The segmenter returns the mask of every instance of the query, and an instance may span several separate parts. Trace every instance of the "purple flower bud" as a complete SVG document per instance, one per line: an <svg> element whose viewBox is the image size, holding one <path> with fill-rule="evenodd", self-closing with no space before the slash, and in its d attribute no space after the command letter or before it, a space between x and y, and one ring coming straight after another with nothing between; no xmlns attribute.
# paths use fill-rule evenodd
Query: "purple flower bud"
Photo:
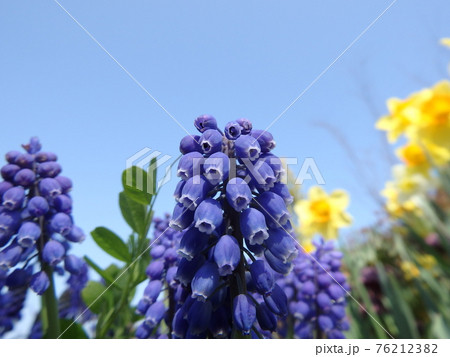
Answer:
<svg viewBox="0 0 450 357"><path fill-rule="evenodd" d="M250 267L250 273L255 287L258 292L262 295L270 293L273 289L275 284L274 276L272 271L268 265L264 260L257 260L252 263Z"/></svg>
<svg viewBox="0 0 450 357"><path fill-rule="evenodd" d="M199 301L195 301L190 308L188 314L188 318L189 330L190 334L194 335L198 335L204 332L208 327L210 323L212 312L212 305L210 301L203 302Z"/></svg>
<svg viewBox="0 0 450 357"><path fill-rule="evenodd" d="M223 235L219 240L216 245L214 249L214 259L219 269L219 274L222 276L230 275L235 270L239 263L241 254L239 245L236 239L232 236L228 235Z"/></svg>
<svg viewBox="0 0 450 357"><path fill-rule="evenodd" d="M213 199L207 199L200 203L196 210L194 214L195 227L198 228L200 232L204 232L210 234L217 228L222 224L223 219L222 208L219 202L218 202Z"/></svg>
<svg viewBox="0 0 450 357"><path fill-rule="evenodd" d="M51 240L46 243L42 252L42 256L44 261L53 266L54 266L60 263L64 257L65 253L65 249L63 245L57 241L53 240Z"/></svg>
<svg viewBox="0 0 450 357"><path fill-rule="evenodd" d="M167 266L168 265L175 263L178 260L178 256L177 249L173 247L171 247L167 249L166 250L163 257Z"/></svg>
<svg viewBox="0 0 450 357"><path fill-rule="evenodd" d="M140 324L136 330L136 337L139 339L145 339L149 338L150 335L152 331L153 330L146 325L144 324Z"/></svg>
<svg viewBox="0 0 450 357"><path fill-rule="evenodd" d="M276 257L268 250L268 249L264 251L264 255L268 263L273 270L281 274L286 275L291 272L293 266L292 263L288 262L284 262L284 261Z"/></svg>
<svg viewBox="0 0 450 357"><path fill-rule="evenodd" d="M23 188L21 187L12 187L3 194L3 206L7 209L11 211L15 210L21 207L24 201L25 197L25 192Z"/></svg>
<svg viewBox="0 0 450 357"><path fill-rule="evenodd" d="M264 252L265 251L265 247L263 245L255 244L254 245L250 244L249 240L247 239L245 239L245 243L247 247L251 252L257 256L261 256Z"/></svg>
<svg viewBox="0 0 450 357"><path fill-rule="evenodd" d="M21 155L21 152L17 151L10 151L6 153L5 158L6 159L8 163L13 164L18 156Z"/></svg>
<svg viewBox="0 0 450 357"><path fill-rule="evenodd" d="M298 319L302 320L306 318L309 314L311 310L308 304L303 301L297 301L290 305L290 311L293 316Z"/></svg>
<svg viewBox="0 0 450 357"><path fill-rule="evenodd" d="M247 295L243 294L239 294L234 298L233 303L233 311L234 321L236 324L238 329L244 334L248 335L254 324L256 320L256 308L253 302Z"/></svg>
<svg viewBox="0 0 450 357"><path fill-rule="evenodd" d="M284 292L277 283L275 284L272 292L268 295L264 295L264 300L266 303L268 308L275 314L281 316L286 316L288 311L287 298Z"/></svg>
<svg viewBox="0 0 450 357"><path fill-rule="evenodd" d="M148 283L148 284L144 291L143 298L144 301L148 302L148 304L153 304L157 299L161 292L163 286L161 281L159 280L153 280Z"/></svg>
<svg viewBox="0 0 450 357"><path fill-rule="evenodd" d="M42 196L46 197L51 199L62 193L62 189L59 183L56 179L50 178L43 178L39 184L39 190Z"/></svg>
<svg viewBox="0 0 450 357"><path fill-rule="evenodd" d="M186 182L187 181L182 180L180 181L179 181L174 192L173 196L175 200L175 201L180 202L180 199L182 194L182 190Z"/></svg>
<svg viewBox="0 0 450 357"><path fill-rule="evenodd" d="M196 257L190 261L184 258L180 260L178 267L177 274L177 278L183 286L188 286L191 282L196 273L200 267L204 264L205 260L204 256L201 255Z"/></svg>
<svg viewBox="0 0 450 357"><path fill-rule="evenodd" d="M237 177L230 179L227 184L226 189L226 197L228 202L233 209L239 212L246 208L250 203L252 199L252 194L250 189L246 182L242 178Z"/></svg>
<svg viewBox="0 0 450 357"><path fill-rule="evenodd" d="M184 185L180 199L180 203L185 207L190 210L194 211L200 203L202 201L203 201L211 188L210 183L203 177L198 175L188 179Z"/></svg>
<svg viewBox="0 0 450 357"><path fill-rule="evenodd" d="M190 152L202 152L202 150L199 143L200 139L200 136L196 135L197 136L187 135L181 140L179 148L180 152L184 155Z"/></svg>
<svg viewBox="0 0 450 357"><path fill-rule="evenodd" d="M204 174L206 178L212 185L216 185L223 181L225 181L228 177L230 165L230 161L227 155L221 152L217 152L209 156L209 158L205 159L204 166Z"/></svg>
<svg viewBox="0 0 450 357"><path fill-rule="evenodd" d="M179 248L178 252L180 255L188 260L191 260L208 247L208 235L205 234L198 231L195 227L192 227L186 231L181 239Z"/></svg>
<svg viewBox="0 0 450 357"><path fill-rule="evenodd" d="M263 213L266 218L267 223L270 228L278 228L287 224L290 218L290 214L286 207L284 200L278 195L272 192L264 192L256 199L257 203L257 208Z"/></svg>
<svg viewBox="0 0 450 357"><path fill-rule="evenodd" d="M196 273L194 277L191 282L192 298L196 298L200 301L205 301L209 297L210 297L219 284L220 278L217 265L211 262L206 262Z"/></svg>
<svg viewBox="0 0 450 357"><path fill-rule="evenodd" d="M37 173L42 177L49 177L53 178L58 175L61 171L61 167L58 163L53 161L48 161L50 162L44 162L39 164L37 168Z"/></svg>
<svg viewBox="0 0 450 357"><path fill-rule="evenodd" d="M152 261L148 266L146 270L146 273L148 277L152 280L157 280L161 279L165 266L163 261L159 260L155 260L157 261Z"/></svg>
<svg viewBox="0 0 450 357"><path fill-rule="evenodd" d="M199 142L201 147L204 154L209 155L213 154L213 153L221 151L223 138L222 134L218 131L214 129L207 129L200 138Z"/></svg>
<svg viewBox="0 0 450 357"><path fill-rule="evenodd" d="M145 315L150 305L147 300L143 298L144 299L139 300L138 304L136 308L136 312L141 315Z"/></svg>
<svg viewBox="0 0 450 357"><path fill-rule="evenodd" d="M2 201L2 197L4 193L8 190L14 186L9 182L7 181L3 181L1 182L0 183L0 204Z"/></svg>
<svg viewBox="0 0 450 357"><path fill-rule="evenodd" d="M265 244L272 254L276 257L280 259L284 262L290 262L297 256L298 252L295 244L295 240L283 229L269 229L269 238L265 242Z"/></svg>
<svg viewBox="0 0 450 357"><path fill-rule="evenodd" d="M262 153L268 152L275 148L276 144L273 138L272 134L264 130L254 130L249 134L252 136L256 139L260 145Z"/></svg>
<svg viewBox="0 0 450 357"><path fill-rule="evenodd" d="M29 266L28 268L24 269L16 269L6 278L5 285L11 289L22 287L29 284L30 277L31 273L31 270Z"/></svg>
<svg viewBox="0 0 450 357"><path fill-rule="evenodd" d="M186 334L188 327L188 323L184 316L185 312L184 311L183 306L177 310L172 321L172 336L175 338L184 338Z"/></svg>
<svg viewBox="0 0 450 357"><path fill-rule="evenodd" d="M334 324L332 319L329 317L325 315L320 315L318 318L318 324L321 330L325 332L326 332L334 328Z"/></svg>
<svg viewBox="0 0 450 357"><path fill-rule="evenodd" d="M0 252L0 268L6 270L13 267L19 262L23 249L19 245L13 244L12 244Z"/></svg>
<svg viewBox="0 0 450 357"><path fill-rule="evenodd" d="M172 218L170 221L170 227L175 230L180 231L184 230L185 229L191 225L193 221L194 211L186 207L179 203L174 208L173 215L172 213Z"/></svg>
<svg viewBox="0 0 450 357"><path fill-rule="evenodd" d="M250 133L252 130L252 124L248 119L244 118L241 118L236 120L236 121L241 127L241 134L244 135L250 134Z"/></svg>
<svg viewBox="0 0 450 357"><path fill-rule="evenodd" d="M20 246L24 248L28 248L34 246L35 243L40 236L41 234L41 230L39 226L39 225L33 222L24 222L19 229L17 237L17 241Z"/></svg>
<svg viewBox="0 0 450 357"><path fill-rule="evenodd" d="M77 243L85 240L85 236L83 231L77 226L72 226L72 228L71 230L65 237L68 241Z"/></svg>
<svg viewBox="0 0 450 357"><path fill-rule="evenodd" d="M293 203L294 199L292 195L290 194L288 186L282 183L277 182L270 190L270 191L282 197L287 207Z"/></svg>
<svg viewBox="0 0 450 357"><path fill-rule="evenodd" d="M242 159L246 158L252 161L256 160L261 154L261 149L259 144L256 139L248 135L242 135L235 140L235 152L237 157Z"/></svg>
<svg viewBox="0 0 450 357"><path fill-rule="evenodd" d="M16 159L14 163L19 166L23 168L32 168L34 162L34 158L31 154L27 153L22 153L24 154L20 154Z"/></svg>
<svg viewBox="0 0 450 357"><path fill-rule="evenodd" d="M176 266L172 266L167 270L166 275L165 279L166 281L166 282L170 288L174 289L178 286L178 282L176 277L177 275L177 271L178 267Z"/></svg>
<svg viewBox="0 0 450 357"><path fill-rule="evenodd" d="M241 135L242 129L242 128L238 122L229 122L225 127L225 136L230 140L235 140Z"/></svg>
<svg viewBox="0 0 450 357"><path fill-rule="evenodd" d="M332 284L328 287L327 291L331 298L337 301L338 301L344 298L346 294L346 293L342 287L336 284Z"/></svg>
<svg viewBox="0 0 450 357"><path fill-rule="evenodd" d="M81 259L76 256L72 255L67 255L64 260L64 264L65 270L72 274L76 275L80 274L83 270L86 263Z"/></svg>
<svg viewBox="0 0 450 357"><path fill-rule="evenodd" d="M158 259L162 257L163 256L166 249L166 248L164 245L160 244L156 245L153 245L151 248L150 254L153 259Z"/></svg>
<svg viewBox="0 0 450 357"><path fill-rule="evenodd" d="M257 320L262 330L265 330L273 332L276 330L277 326L277 319L275 315L271 312L265 303L265 302L260 303L256 308L256 312Z"/></svg>
<svg viewBox="0 0 450 357"><path fill-rule="evenodd" d="M56 161L57 159L57 158L56 154L49 152L40 152L36 154L35 157L36 162L41 163L49 161Z"/></svg>
<svg viewBox="0 0 450 357"><path fill-rule="evenodd" d="M204 162L204 158L202 154L198 152L191 152L182 156L178 164L177 175L179 177L183 180L187 180L192 177L196 175L201 175L201 166Z"/></svg>
<svg viewBox="0 0 450 357"><path fill-rule="evenodd" d="M67 214L71 214L72 210L72 199L68 196L64 194L62 194L58 196L53 200L53 205L55 209L59 212L61 212Z"/></svg>
<svg viewBox="0 0 450 357"><path fill-rule="evenodd" d="M274 173L277 180L277 181L281 181L285 173L285 170L282 163L281 159L274 155L270 153L265 153L261 155L260 159L265 161L272 169Z"/></svg>
<svg viewBox="0 0 450 357"><path fill-rule="evenodd" d="M71 180L68 178L64 176L58 176L54 178L60 185L62 193L67 194L71 189L73 185Z"/></svg>
<svg viewBox="0 0 450 357"><path fill-rule="evenodd" d="M35 154L41 150L42 146L38 138L39 137L31 137L29 143L21 146L30 154Z"/></svg>
<svg viewBox="0 0 450 357"><path fill-rule="evenodd" d="M14 177L14 182L16 185L20 185L26 187L27 187L34 183L34 181L36 177L35 173L31 170L27 168L19 170L17 173Z"/></svg>
<svg viewBox="0 0 450 357"><path fill-rule="evenodd" d="M0 213L0 247L4 246L9 240L12 234L14 234L19 226L21 221L20 213L15 211L4 211Z"/></svg>
<svg viewBox="0 0 450 357"><path fill-rule="evenodd" d="M50 222L50 227L52 231L52 232L60 234L64 236L68 235L71 232L73 224L71 219L70 216L64 213L59 212L55 214L52 218Z"/></svg>
<svg viewBox="0 0 450 357"><path fill-rule="evenodd" d="M263 243L269 236L267 229L266 222L264 215L258 210L253 208L248 208L243 211L241 215L240 223L241 231L245 239L252 245L258 244L259 245Z"/></svg>
<svg viewBox="0 0 450 357"><path fill-rule="evenodd" d="M50 284L49 279L47 275L44 271L40 271L32 276L31 278L30 287L36 294L41 295L47 290Z"/></svg>
<svg viewBox="0 0 450 357"><path fill-rule="evenodd" d="M215 118L213 116L209 115L202 115L200 116L195 119L194 124L198 131L202 133L209 129L217 129L217 122Z"/></svg>
<svg viewBox="0 0 450 357"><path fill-rule="evenodd" d="M245 162L246 165L250 176L253 182L253 183L258 188L259 191L266 191L274 187L274 184L276 183L276 178L275 175L271 167L264 161L263 160L258 160L255 165L250 165L249 163L244 161L244 160L247 160L248 161L248 159L244 159L243 161Z"/></svg>
<svg viewBox="0 0 450 357"><path fill-rule="evenodd" d="M17 165L13 164L7 164L1 168L1 175L5 180L9 181L13 181L15 175L19 172L21 168Z"/></svg>
<svg viewBox="0 0 450 357"><path fill-rule="evenodd" d="M166 312L166 308L163 301L157 301L149 307L145 316L145 320L144 322L147 327L152 328L156 327L162 320L163 319Z"/></svg>
<svg viewBox="0 0 450 357"><path fill-rule="evenodd" d="M316 291L316 287L313 281L307 281L305 282L304 282L300 289L301 293L307 297L312 297L315 295Z"/></svg>

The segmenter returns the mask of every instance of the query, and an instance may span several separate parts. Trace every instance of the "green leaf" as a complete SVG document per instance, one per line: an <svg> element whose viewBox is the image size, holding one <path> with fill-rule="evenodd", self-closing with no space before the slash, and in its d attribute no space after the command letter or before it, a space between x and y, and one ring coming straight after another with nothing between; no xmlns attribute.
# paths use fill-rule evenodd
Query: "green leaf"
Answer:
<svg viewBox="0 0 450 357"><path fill-rule="evenodd" d="M114 278L105 270L104 270L101 268L87 256L84 256L84 259L90 267L94 269L105 281L106 283L111 284L114 280Z"/></svg>
<svg viewBox="0 0 450 357"><path fill-rule="evenodd" d="M146 224L147 226L146 217L146 206L130 198L124 191L119 194L119 205L123 216L128 225L137 233L141 236L145 234Z"/></svg>
<svg viewBox="0 0 450 357"><path fill-rule="evenodd" d="M126 245L116 234L105 227L96 227L91 233L94 240L104 251L113 257L122 261L126 262L130 262L131 260L130 254Z"/></svg>
<svg viewBox="0 0 450 357"><path fill-rule="evenodd" d="M107 289L104 285L98 282L93 281L89 281L85 288L82 291L82 298L84 302L89 309L96 314L100 314L104 305L104 302L107 297L105 297Z"/></svg>
<svg viewBox="0 0 450 357"><path fill-rule="evenodd" d="M154 190L155 184L153 179L154 175L148 175L146 171L138 167L134 166L123 171L122 176L122 182L125 194L130 198L135 201L140 203L146 205L150 204L152 197L155 192ZM151 169L153 167L150 165Z"/></svg>
<svg viewBox="0 0 450 357"><path fill-rule="evenodd" d="M61 336L59 337L62 339L88 339L88 337L86 333L81 325L77 323L75 323L71 320L65 319L60 319L60 327L62 332L63 332Z"/></svg>

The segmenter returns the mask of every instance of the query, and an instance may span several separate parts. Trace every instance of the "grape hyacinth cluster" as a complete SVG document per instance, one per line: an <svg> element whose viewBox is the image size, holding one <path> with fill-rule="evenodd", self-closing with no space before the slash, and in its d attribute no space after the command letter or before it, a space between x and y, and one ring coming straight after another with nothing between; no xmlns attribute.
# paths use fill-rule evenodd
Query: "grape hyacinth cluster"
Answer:
<svg viewBox="0 0 450 357"><path fill-rule="evenodd" d="M346 291L350 290L344 274L340 271L342 255L340 251L336 250L334 241L325 241L321 238L313 242L316 248L312 253L301 252L294 261L293 271L287 276L279 277L278 283L288 295L290 317L293 321L294 329L293 334L295 338L305 339L318 338L338 339L345 338L343 331L349 330L349 324L346 314ZM284 330L279 333L285 337L288 331Z"/></svg>
<svg viewBox="0 0 450 357"><path fill-rule="evenodd" d="M169 227L170 214L166 214L164 219L156 218L153 220L154 228L153 238L150 245L150 253L152 260L146 269L146 273L149 278L149 282L144 291L143 296L138 303L137 312L145 317L143 322L139 325L136 331L136 337L141 339L152 338L168 338L169 329L164 329L161 323L164 319L166 325L170 328L171 324L170 322L180 296L184 292L179 283L175 278L180 257L178 255L181 233Z"/></svg>
<svg viewBox="0 0 450 357"><path fill-rule="evenodd" d="M34 136L27 145L22 145L26 152L11 151L6 154L7 164L1 168L1 175L4 181L0 182L0 297L2 307L13 304L19 312L13 315L13 306L8 309L14 317L8 327L8 322L1 322L4 333L11 329L13 320L18 318L28 287L40 296L50 287L52 279L48 274L54 270L62 275L66 270L73 276L79 276L87 267L83 260L73 255L68 254L72 242L81 242L85 237L81 229L74 225L72 215L72 199L69 193L72 187L71 179L60 175L61 167L56 161L57 157L54 153L41 151L41 143Z"/></svg>
<svg viewBox="0 0 450 357"><path fill-rule="evenodd" d="M172 215L170 226L181 233L179 252L181 257L175 277L184 291L180 296L171 327L171 338L233 338L248 335L259 338L276 329L278 317L287 315L287 297L275 280L275 273L286 274L290 272L293 260L297 254L296 243L288 232L292 229L287 205L292 204L292 197L283 181L284 171L281 160L271 152L275 145L272 135L266 131L253 129L250 120L240 119L227 124L223 133L212 116L204 115L195 119L195 126L201 135L183 137L180 143L180 150L183 155L179 162L177 173L181 180L177 185L174 195L177 202Z"/></svg>

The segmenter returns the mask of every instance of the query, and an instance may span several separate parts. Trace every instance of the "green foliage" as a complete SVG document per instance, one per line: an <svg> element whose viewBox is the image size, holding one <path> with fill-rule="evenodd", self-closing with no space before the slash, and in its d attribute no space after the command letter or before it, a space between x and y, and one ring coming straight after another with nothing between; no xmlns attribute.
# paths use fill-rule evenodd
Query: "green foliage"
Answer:
<svg viewBox="0 0 450 357"><path fill-rule="evenodd" d="M92 281L87 285L82 294L85 304L97 315L96 338L129 338L134 336L133 323L140 317L135 314L135 308L132 304L136 288L139 284L146 280L145 270L150 261L150 256L147 251L150 241L147 236L151 225L153 214L153 206L157 196L156 185L156 159L152 159L149 173L137 167L129 168L123 172L122 177L123 190L119 195L119 206L124 219L132 231L127 240L123 239L106 227L97 227L90 233L98 246L111 256L124 263L121 267L113 263L104 269L88 257L85 257L86 262L103 279L104 283Z"/></svg>

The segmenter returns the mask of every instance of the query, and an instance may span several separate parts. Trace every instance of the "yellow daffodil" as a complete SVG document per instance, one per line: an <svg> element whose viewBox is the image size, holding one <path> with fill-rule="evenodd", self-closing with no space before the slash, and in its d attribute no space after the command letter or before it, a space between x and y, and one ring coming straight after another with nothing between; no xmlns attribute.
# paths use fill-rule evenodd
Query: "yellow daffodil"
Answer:
<svg viewBox="0 0 450 357"><path fill-rule="evenodd" d="M396 98L392 98L387 101L388 111L389 109L389 114L379 119L376 124L376 128L382 130L387 131L388 141L392 143L396 141L400 135L404 134L410 125L410 121L408 112L412 106L416 96L411 96L410 98L403 100Z"/></svg>
<svg viewBox="0 0 450 357"><path fill-rule="evenodd" d="M311 239L308 239L301 242L301 248L303 248L304 252L309 253L313 252L315 249L315 248L314 244L313 244Z"/></svg>
<svg viewBox="0 0 450 357"><path fill-rule="evenodd" d="M404 163L407 169L411 171L412 173L417 172L427 176L431 165L428 159L427 154L422 146L413 142L411 142L406 145L402 147L397 150L397 155Z"/></svg>
<svg viewBox="0 0 450 357"><path fill-rule="evenodd" d="M443 38L440 40L440 44L442 45L450 48L450 38Z"/></svg>
<svg viewBox="0 0 450 357"><path fill-rule="evenodd" d="M300 226L300 233L306 237L311 237L316 233L320 234L326 239L333 239L337 237L339 228L349 226L352 221L351 216L345 211L349 203L349 196L344 190L336 190L329 195L319 186L313 186L308 193L308 198L297 201L294 207L295 212L299 218Z"/></svg>
<svg viewBox="0 0 450 357"><path fill-rule="evenodd" d="M420 272L416 265L413 263L409 261L402 261L400 267L404 275L405 280L409 281L414 279L420 276Z"/></svg>
<svg viewBox="0 0 450 357"><path fill-rule="evenodd" d="M420 202L421 198L432 186L432 181L426 179L423 175L416 173L412 173L403 165L397 165L393 167L393 174L394 180L387 182L383 191L382 194L387 199L386 206L387 211L394 217L398 217L402 216L406 213L413 213L417 215L421 215Z"/></svg>

